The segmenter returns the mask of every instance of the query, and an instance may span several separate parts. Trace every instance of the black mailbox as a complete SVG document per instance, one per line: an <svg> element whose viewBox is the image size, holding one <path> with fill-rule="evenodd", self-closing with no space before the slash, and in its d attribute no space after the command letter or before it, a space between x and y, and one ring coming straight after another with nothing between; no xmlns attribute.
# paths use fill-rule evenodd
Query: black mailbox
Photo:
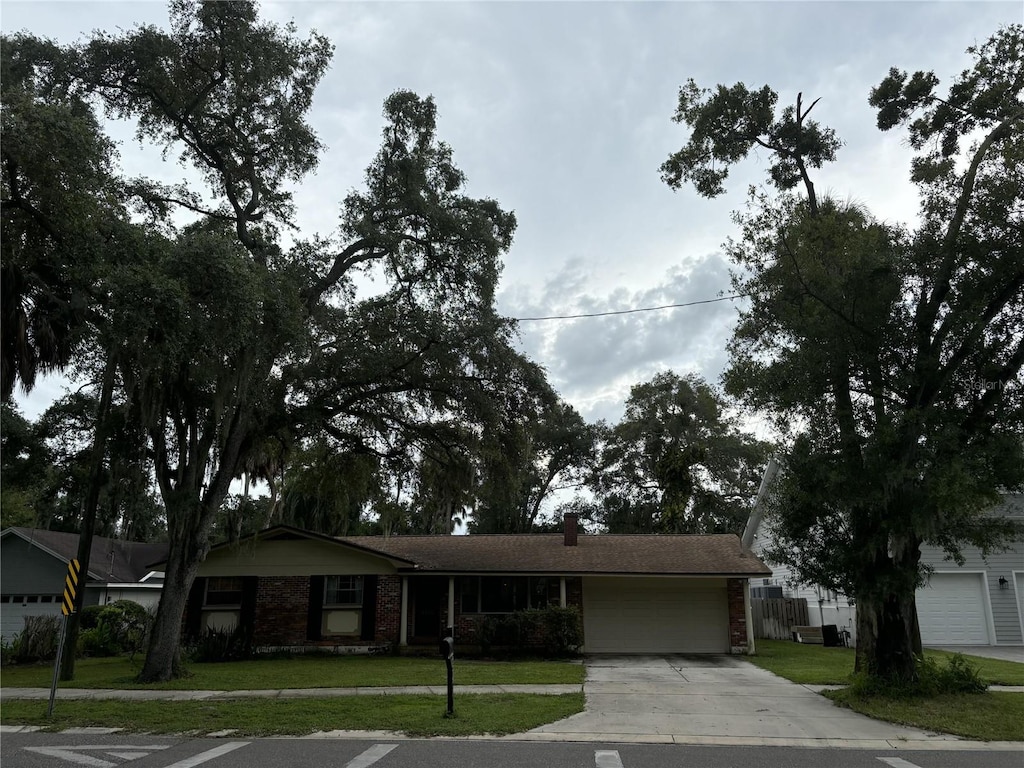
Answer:
<svg viewBox="0 0 1024 768"><path fill-rule="evenodd" d="M439 653L443 659L449 659L453 658L454 648L454 640L452 636L440 638L439 645Z"/></svg>

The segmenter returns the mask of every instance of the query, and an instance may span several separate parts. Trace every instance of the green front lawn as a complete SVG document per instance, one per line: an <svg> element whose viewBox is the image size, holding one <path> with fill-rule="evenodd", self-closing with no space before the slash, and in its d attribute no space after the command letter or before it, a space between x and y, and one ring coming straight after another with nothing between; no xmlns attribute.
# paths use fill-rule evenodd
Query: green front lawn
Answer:
<svg viewBox="0 0 1024 768"><path fill-rule="evenodd" d="M748 658L756 665L795 682L805 684L847 684L854 667L854 650L846 648L828 648L818 645L807 645L781 640L770 640L758 639L756 643L756 655ZM977 667L982 678L991 684L1008 685L1024 685L1024 664L975 656L964 656ZM926 649L925 656L944 666L953 654L945 651Z"/></svg>
<svg viewBox="0 0 1024 768"><path fill-rule="evenodd" d="M941 695L929 698L918 697L903 699L893 699L881 697L856 697L847 689L825 692L827 697L841 705L874 718L903 725L958 735L970 739L990 741L1024 741L1024 694L1009 692L989 692L982 694Z"/></svg>
<svg viewBox="0 0 1024 768"><path fill-rule="evenodd" d="M191 676L164 683L142 685L133 681L141 666L141 656L133 663L124 658L81 659L76 664L75 681L61 682L60 687L75 688L137 688L179 690L223 690L446 685L445 663L438 658L306 655L279 659L267 659L226 663L190 664ZM584 666L578 663L546 661L525 661L503 662L466 660L456 658L454 676L456 684L583 684ZM49 687L52 676L52 664L4 668L0 673L0 687Z"/></svg>
<svg viewBox="0 0 1024 768"><path fill-rule="evenodd" d="M757 639L755 643L756 654L746 658L753 663L775 674L797 683L826 685L831 684L847 684L854 667L854 650L846 648L828 648L818 645L806 645L789 641Z"/></svg>
<svg viewBox="0 0 1024 768"><path fill-rule="evenodd" d="M583 711L583 693L554 696L519 694L476 694L455 697L455 717L445 717L446 697L421 695L351 696L322 699L280 700L253 699L183 702L159 701L133 702L100 700L56 702L53 719L45 718L47 701L5 701L0 712L0 722L6 725L42 725L51 730L88 726L118 727L151 733L174 733L197 732L203 734L229 728L238 730L233 736L303 735L327 730L384 730L402 732L411 736L463 736L487 734L501 735L521 732Z"/></svg>

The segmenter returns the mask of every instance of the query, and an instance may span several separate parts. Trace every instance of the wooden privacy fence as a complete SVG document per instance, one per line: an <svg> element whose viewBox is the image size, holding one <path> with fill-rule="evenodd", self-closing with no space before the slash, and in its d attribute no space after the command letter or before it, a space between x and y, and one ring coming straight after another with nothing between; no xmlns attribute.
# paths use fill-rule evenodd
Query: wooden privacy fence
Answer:
<svg viewBox="0 0 1024 768"><path fill-rule="evenodd" d="M752 598L751 603L751 611L754 634L754 638L773 639L791 639L791 626L809 625L807 602L805 598Z"/></svg>

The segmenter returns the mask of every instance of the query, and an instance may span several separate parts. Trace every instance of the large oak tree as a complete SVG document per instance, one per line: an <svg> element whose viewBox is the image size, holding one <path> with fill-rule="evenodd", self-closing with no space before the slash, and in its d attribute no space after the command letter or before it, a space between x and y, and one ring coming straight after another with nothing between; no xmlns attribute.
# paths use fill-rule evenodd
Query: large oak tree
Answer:
<svg viewBox="0 0 1024 768"><path fill-rule="evenodd" d="M262 22L252 2L173 2L170 30L142 27L93 38L69 49L43 48L74 87L92 95L111 116L136 122L139 140L175 155L194 174L189 184L167 185L148 178L121 180L83 191L87 203L102 193L133 205L135 217L119 253L131 253L90 275L94 312L90 341L101 362L105 412L114 407L144 433L167 520L170 547L164 589L140 679L163 680L180 673L179 637L187 595L233 481L243 474L269 475L269 464L282 465L288 452L327 438L336 450L390 460L400 451L450 441L457 425L475 423L494 394L517 383L504 374L513 327L492 306L503 253L510 245L516 219L492 200L467 197L451 148L437 137L434 101L401 90L385 100L383 142L359 189L344 193L337 235L285 243L280 233L295 226L290 187L315 168L323 148L306 119L317 84L329 65L332 45L316 32L301 40L294 29ZM89 129L102 135L95 119Z"/></svg>
<svg viewBox="0 0 1024 768"><path fill-rule="evenodd" d="M859 206L822 196L813 183L814 170L837 159L838 137L808 117L817 101L776 110L777 94L767 86L754 92L742 84L703 91L691 81L681 89L676 120L692 130L688 143L662 166L664 180L674 189L691 182L704 197L722 194L729 168L755 150L767 158L775 195L757 192L738 219L742 234L727 246L737 267L735 289L750 297L733 336L727 386L750 406L773 414L780 428L792 438L775 504L776 556L804 580L838 588L857 598L859 670L889 680L915 681L916 589L922 580L921 544L939 544L955 559L965 543L996 548L1014 533L1009 523L983 514L1003 490L1024 485L1024 388L1020 378L1024 344L1024 28L1013 25L968 51L975 62L942 93L934 73L892 71L869 96L881 130L904 128L916 153L910 171L921 197L920 220L908 228L884 222Z"/></svg>

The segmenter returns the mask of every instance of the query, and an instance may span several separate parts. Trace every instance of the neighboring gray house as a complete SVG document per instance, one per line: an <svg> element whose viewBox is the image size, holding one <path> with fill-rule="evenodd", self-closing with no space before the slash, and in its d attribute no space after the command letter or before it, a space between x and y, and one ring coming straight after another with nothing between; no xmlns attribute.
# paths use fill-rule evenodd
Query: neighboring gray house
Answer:
<svg viewBox="0 0 1024 768"><path fill-rule="evenodd" d="M1024 540L1020 540L1009 551L992 553L985 559L977 548L963 548L964 566L946 559L940 547L928 546L922 547L922 562L934 569L927 584L917 591L917 605L923 645L929 646L982 645L1024 646ZM788 567L768 564L774 573L768 578L750 581L752 588L771 585L780 587L784 597L807 599L809 618L812 625L835 624L856 634L855 607L847 596L817 586L796 583ZM1009 516L1024 522L1024 494L1006 494L1002 503L993 509L992 514ZM769 524L756 525L751 550L760 558L770 542L771 533Z"/></svg>
<svg viewBox="0 0 1024 768"><path fill-rule="evenodd" d="M79 534L18 527L11 527L0 532L0 633L5 641L22 630L25 616L40 615L59 615L62 594L69 561L77 556ZM85 605L105 604L120 599L128 599L148 607L157 607L164 574L148 570L148 565L166 559L168 545L130 542L94 536L90 557L90 565L85 585Z"/></svg>
<svg viewBox="0 0 1024 768"><path fill-rule="evenodd" d="M983 557L978 549L969 546L962 551L966 562L961 566L945 558L940 547L926 546L922 548L922 560L934 568L928 584L917 592L917 604L923 644L928 645L1024 645L1024 540L1019 540L1011 550ZM993 513L1010 517L1024 523L1024 494L1008 494Z"/></svg>

